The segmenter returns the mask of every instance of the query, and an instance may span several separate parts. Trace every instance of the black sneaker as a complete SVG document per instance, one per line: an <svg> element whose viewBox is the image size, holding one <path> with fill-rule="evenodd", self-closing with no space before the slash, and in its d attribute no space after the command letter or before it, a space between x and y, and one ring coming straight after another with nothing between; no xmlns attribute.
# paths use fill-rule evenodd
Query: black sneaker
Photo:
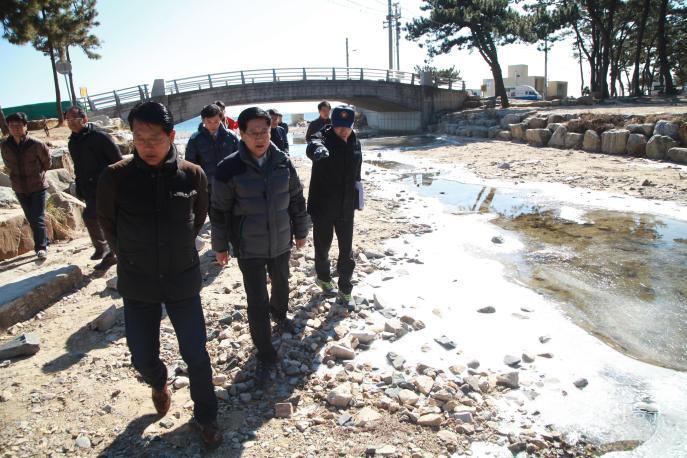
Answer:
<svg viewBox="0 0 687 458"><path fill-rule="evenodd" d="M111 267L117 263L116 257L113 252L109 252L94 268L95 271L103 271L101 272L107 271Z"/></svg>
<svg viewBox="0 0 687 458"><path fill-rule="evenodd" d="M256 381L256 387L260 389L264 388L271 380L271 372L276 366L275 362L264 361L258 360L257 363L254 376Z"/></svg>
<svg viewBox="0 0 687 458"><path fill-rule="evenodd" d="M286 333L291 334L293 337L296 333L295 325L292 320L288 318L281 319L276 319L275 334L282 335Z"/></svg>
<svg viewBox="0 0 687 458"><path fill-rule="evenodd" d="M102 258L104 256L105 252L102 250L95 250L93 254L91 255L90 260L98 260Z"/></svg>

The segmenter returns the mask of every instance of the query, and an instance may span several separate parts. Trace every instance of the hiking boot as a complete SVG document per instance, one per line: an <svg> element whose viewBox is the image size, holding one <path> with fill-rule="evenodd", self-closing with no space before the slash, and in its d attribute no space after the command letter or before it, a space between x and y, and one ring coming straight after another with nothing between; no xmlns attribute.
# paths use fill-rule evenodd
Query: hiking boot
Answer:
<svg viewBox="0 0 687 458"><path fill-rule="evenodd" d="M166 383L161 390L152 389L152 399L156 410L158 415L162 416L166 415L170 407L171 403L171 396Z"/></svg>
<svg viewBox="0 0 687 458"><path fill-rule="evenodd" d="M291 334L292 336L296 334L296 330L294 324L292 320L288 318L285 318L276 320L275 333L282 335L285 333Z"/></svg>
<svg viewBox="0 0 687 458"><path fill-rule="evenodd" d="M276 367L276 364L273 362L258 360L257 363L254 376L256 381L256 387L260 389L264 388L271 380L271 373L272 369Z"/></svg>
<svg viewBox="0 0 687 458"><path fill-rule="evenodd" d="M336 294L336 288L331 280L329 281L324 281L318 278L317 278L315 282L316 285L321 288L323 293L326 295L332 296Z"/></svg>
<svg viewBox="0 0 687 458"><path fill-rule="evenodd" d="M211 450L215 449L221 445L223 441L223 436L220 430L216 421L213 422L202 424L198 422L197 423L200 432L201 438L206 448Z"/></svg>
<svg viewBox="0 0 687 458"><path fill-rule="evenodd" d="M45 260L47 257L47 250L43 249L36 251L36 253L37 259L41 260Z"/></svg>
<svg viewBox="0 0 687 458"><path fill-rule="evenodd" d="M117 261L116 257L113 252L109 252L102 260L101 262L97 264L94 268L95 271L99 271L104 272L108 270L111 266L116 265Z"/></svg>
<svg viewBox="0 0 687 458"><path fill-rule="evenodd" d="M97 260L101 259L104 255L106 253L102 250L98 249L96 249L92 255L91 254L90 260Z"/></svg>
<svg viewBox="0 0 687 458"><path fill-rule="evenodd" d="M347 305L351 303L352 299L352 294L350 293L343 293L339 291L337 295L337 302Z"/></svg>

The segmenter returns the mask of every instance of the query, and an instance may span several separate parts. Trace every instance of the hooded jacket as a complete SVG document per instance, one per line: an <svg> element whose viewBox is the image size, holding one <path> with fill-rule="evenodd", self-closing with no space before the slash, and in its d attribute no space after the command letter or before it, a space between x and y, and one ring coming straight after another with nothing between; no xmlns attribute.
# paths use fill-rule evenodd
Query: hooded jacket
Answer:
<svg viewBox="0 0 687 458"><path fill-rule="evenodd" d="M121 160L122 156L118 147L107 133L99 129L92 123L88 123L80 132L70 134L68 148L74 164L77 196L87 200L91 200L96 198L98 179L106 167Z"/></svg>
<svg viewBox="0 0 687 458"><path fill-rule="evenodd" d="M51 159L48 147L42 142L27 135L18 146L11 135L0 144L0 151L3 161L9 172L9 176L12 188L16 193L23 194L33 193L48 188L46 177L46 171L50 169L51 165Z"/></svg>
<svg viewBox="0 0 687 458"><path fill-rule="evenodd" d="M233 256L244 259L251 258L274 258L290 250L292 243L292 235L301 240L307 236L310 224L306 210L302 184L289 157L271 144L268 150L266 162L260 167L242 141L238 151L220 163L214 178L210 218L212 225L212 249L218 252L232 250Z"/></svg>
<svg viewBox="0 0 687 458"><path fill-rule="evenodd" d="M193 133L187 144L185 154L185 159L190 162L200 165L210 181L215 172L219 162L233 153L238 150L239 139L234 133L229 131L221 124L215 138L201 123L198 128L198 131Z"/></svg>
<svg viewBox="0 0 687 458"><path fill-rule="evenodd" d="M306 149L306 156L313 160L307 206L308 212L313 218L325 218L329 219L344 218L352 218L358 202L358 193L355 183L361 181L362 152L360 143L353 131L346 142L336 135L334 128L330 125L326 125L316 136L312 138ZM314 161L314 152L320 146L325 146L329 152L328 157Z"/></svg>
<svg viewBox="0 0 687 458"><path fill-rule="evenodd" d="M162 166L154 168L145 163L134 149L134 155L108 167L100 178L97 193L97 208L98 218L108 243L117 253L118 291L124 297L146 302L172 302L190 298L199 293L202 284L198 253L195 246L195 239L206 219L208 207L207 178L199 166L180 159L173 144Z"/></svg>

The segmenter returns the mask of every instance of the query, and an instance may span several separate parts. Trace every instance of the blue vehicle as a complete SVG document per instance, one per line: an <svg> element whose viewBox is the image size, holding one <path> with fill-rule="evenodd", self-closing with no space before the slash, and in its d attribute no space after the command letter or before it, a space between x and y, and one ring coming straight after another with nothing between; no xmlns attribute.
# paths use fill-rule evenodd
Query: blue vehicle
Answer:
<svg viewBox="0 0 687 458"><path fill-rule="evenodd" d="M542 95L537 92L533 87L526 85L520 85L515 88L508 89L508 94L510 99L531 100L541 100L543 99Z"/></svg>

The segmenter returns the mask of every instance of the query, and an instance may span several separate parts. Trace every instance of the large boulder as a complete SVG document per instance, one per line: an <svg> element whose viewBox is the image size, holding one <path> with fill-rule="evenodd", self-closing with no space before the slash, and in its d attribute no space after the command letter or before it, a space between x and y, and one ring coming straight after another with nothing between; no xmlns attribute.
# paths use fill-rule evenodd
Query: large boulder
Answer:
<svg viewBox="0 0 687 458"><path fill-rule="evenodd" d="M677 141L678 137L679 126L677 123L663 120L660 120L656 123L653 134L655 135L666 136L671 138Z"/></svg>
<svg viewBox="0 0 687 458"><path fill-rule="evenodd" d="M628 137L626 149L627 153L634 156L644 156L645 154L647 139L643 134L639 133L631 133Z"/></svg>
<svg viewBox="0 0 687 458"><path fill-rule="evenodd" d="M46 177L48 184L48 192L51 194L58 192L68 192L71 186L74 182L73 176L68 170L64 169L55 169L46 171Z"/></svg>
<svg viewBox="0 0 687 458"><path fill-rule="evenodd" d="M671 161L683 164L687 164L687 148L673 147L667 151L666 156Z"/></svg>
<svg viewBox="0 0 687 458"><path fill-rule="evenodd" d="M25 218L21 208L14 208L12 209L0 209L0 261L14 257L33 250L34 245L31 228ZM49 239L54 241L53 223L53 219L50 215L46 215L46 227Z"/></svg>
<svg viewBox="0 0 687 458"><path fill-rule="evenodd" d="M533 129L528 129L526 132L526 138L528 143L532 146L538 146L538 147L547 145L548 142L551 137L551 133L548 129L544 128L537 128Z"/></svg>
<svg viewBox="0 0 687 458"><path fill-rule="evenodd" d="M582 148L583 144L584 134L572 132L567 132L565 139L565 145L564 143L565 148L578 149Z"/></svg>
<svg viewBox="0 0 687 458"><path fill-rule="evenodd" d="M531 117L527 119L522 122L527 126L527 129L536 129L545 128L547 124L547 120L543 118L535 117Z"/></svg>
<svg viewBox="0 0 687 458"><path fill-rule="evenodd" d="M79 231L84 229L84 223L82 215L85 205L82 201L71 195L64 192L58 192L50 195L47 200L46 209L55 219L57 223L55 229L57 232L59 226L61 234L57 234L65 237L69 236L72 231Z"/></svg>
<svg viewBox="0 0 687 458"><path fill-rule="evenodd" d="M583 150L590 152L599 152L601 147L601 140L599 136L596 131L590 129L585 132L583 140Z"/></svg>
<svg viewBox="0 0 687 458"><path fill-rule="evenodd" d="M473 126L471 129L470 135L471 137L484 138L489 138L489 130L487 127L481 126Z"/></svg>
<svg viewBox="0 0 687 458"><path fill-rule="evenodd" d="M653 134L655 124L651 123L644 123L642 124L630 124L624 127L628 130L633 134L642 134L650 138Z"/></svg>
<svg viewBox="0 0 687 458"><path fill-rule="evenodd" d="M560 123L549 123L547 126L547 127L552 133L556 131L560 126L564 126L566 124Z"/></svg>
<svg viewBox="0 0 687 458"><path fill-rule="evenodd" d="M516 124L512 124L509 126L511 135L513 141L521 141L525 140L525 132L526 132L525 128L524 123L518 123Z"/></svg>
<svg viewBox="0 0 687 458"><path fill-rule="evenodd" d="M601 148L602 152L609 154L623 154L626 152L627 140L629 135L629 131L624 129L614 129L603 132L601 136L602 146Z"/></svg>
<svg viewBox="0 0 687 458"><path fill-rule="evenodd" d="M591 96L583 96L577 98L577 104L582 105L588 105L590 106L594 104L594 98Z"/></svg>
<svg viewBox="0 0 687 458"><path fill-rule="evenodd" d="M14 192L11 188L7 187L0 187L0 208L11 208L18 207L19 203Z"/></svg>
<svg viewBox="0 0 687 458"><path fill-rule="evenodd" d="M668 136L655 135L647 142L646 149L646 156L651 159L655 159L660 160L664 159L668 150L678 146L678 144L675 140Z"/></svg>
<svg viewBox="0 0 687 458"><path fill-rule="evenodd" d="M67 148L57 148L51 152L51 165L50 169L57 169L64 168L74 177L74 166L73 161L69 152Z"/></svg>
<svg viewBox="0 0 687 458"><path fill-rule="evenodd" d="M494 137L495 139L499 132L501 132L501 127L499 126L492 126L488 128L488 137L493 139Z"/></svg>
<svg viewBox="0 0 687 458"><path fill-rule="evenodd" d="M682 145L686 147L687 147L687 122L683 122L680 127L678 131L678 136Z"/></svg>
<svg viewBox="0 0 687 458"><path fill-rule="evenodd" d="M512 137L511 136L511 132L508 130L503 130L498 133L495 138L498 140L507 141L511 141Z"/></svg>
<svg viewBox="0 0 687 458"><path fill-rule="evenodd" d="M511 114L506 114L500 121L500 126L504 129L508 129L511 124L515 124L520 123L522 119L522 115L513 113L509 113Z"/></svg>
<svg viewBox="0 0 687 458"><path fill-rule="evenodd" d="M584 134L585 128L584 129L585 121L579 118L574 118L576 119L572 119L567 122L567 128L568 132L570 132Z"/></svg>
<svg viewBox="0 0 687 458"><path fill-rule="evenodd" d="M554 123L561 123L565 121L566 121L566 119L564 115L556 114L552 114L548 116L548 122L549 124Z"/></svg>
<svg viewBox="0 0 687 458"><path fill-rule="evenodd" d="M567 128L561 124L553 133L549 141L548 146L552 147L563 148L565 147L565 142L567 134Z"/></svg>

